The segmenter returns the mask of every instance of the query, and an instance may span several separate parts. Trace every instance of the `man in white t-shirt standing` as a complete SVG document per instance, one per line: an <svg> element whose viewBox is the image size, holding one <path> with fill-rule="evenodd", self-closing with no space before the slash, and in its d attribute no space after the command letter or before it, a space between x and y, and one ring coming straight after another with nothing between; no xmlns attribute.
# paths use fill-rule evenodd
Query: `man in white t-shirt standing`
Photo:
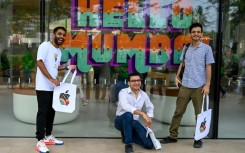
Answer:
<svg viewBox="0 0 245 153"><path fill-rule="evenodd" d="M36 92L38 104L38 109L36 121L36 137L38 140L36 147L36 150L43 153L48 153L49 149L45 145L62 145L63 141L56 139L52 134L53 124L55 113L54 109L52 108L53 92L55 86L59 86L61 82L57 79L58 71L59 70L77 69L75 65L64 66L60 66L61 56L62 55L59 46L63 44L66 34L66 29L63 27L56 27L53 32L52 42L44 42L39 46L37 55L37 59L36 88Z"/></svg>

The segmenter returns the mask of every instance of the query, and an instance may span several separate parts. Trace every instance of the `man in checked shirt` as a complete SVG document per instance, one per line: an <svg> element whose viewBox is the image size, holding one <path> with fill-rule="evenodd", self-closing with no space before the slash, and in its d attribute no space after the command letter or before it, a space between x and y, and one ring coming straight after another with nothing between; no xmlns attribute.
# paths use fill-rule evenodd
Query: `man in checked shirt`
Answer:
<svg viewBox="0 0 245 153"><path fill-rule="evenodd" d="M176 108L171 124L169 131L171 135L165 138L160 141L162 143L176 143L178 135L178 130L181 120L189 102L192 100L195 111L196 117L201 111L203 95L208 95L210 91L211 71L211 66L214 62L214 59L211 47L203 43L202 43L201 39L203 35L203 26L199 23L193 23L189 29L190 35L192 42L186 52L185 58L183 62L183 51L180 58L181 62L175 78L175 83L178 88L180 83L182 85L180 88L176 103ZM180 81L179 76L182 66L184 61L185 67L184 73L183 75L182 82ZM202 140L197 140L199 141L194 141L194 148L202 148Z"/></svg>

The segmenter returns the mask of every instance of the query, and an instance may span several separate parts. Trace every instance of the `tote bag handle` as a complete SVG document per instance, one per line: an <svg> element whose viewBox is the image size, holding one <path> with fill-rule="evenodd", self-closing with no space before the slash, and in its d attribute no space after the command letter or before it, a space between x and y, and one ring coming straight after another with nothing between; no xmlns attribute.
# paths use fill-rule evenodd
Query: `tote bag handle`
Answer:
<svg viewBox="0 0 245 153"><path fill-rule="evenodd" d="M77 70L74 71L70 84L71 83L72 84L77 73ZM71 71L72 70L69 70L62 81L62 83L64 83L68 76Z"/></svg>
<svg viewBox="0 0 245 153"><path fill-rule="evenodd" d="M209 108L209 96L207 95L203 95L202 109L201 112L204 112L204 108L205 98L206 100L206 110L210 109Z"/></svg>

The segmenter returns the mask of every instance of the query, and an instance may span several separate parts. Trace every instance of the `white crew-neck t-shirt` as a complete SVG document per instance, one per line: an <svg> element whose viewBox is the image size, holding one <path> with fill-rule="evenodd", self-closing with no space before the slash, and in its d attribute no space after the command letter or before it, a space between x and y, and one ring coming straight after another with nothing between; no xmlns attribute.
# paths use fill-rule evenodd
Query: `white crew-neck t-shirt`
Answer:
<svg viewBox="0 0 245 153"><path fill-rule="evenodd" d="M42 60L47 70L54 79L57 77L58 73L58 66L60 66L61 57L61 53L60 49L55 47L49 42L44 42L39 46L37 54L37 61L40 60ZM36 90L51 91L53 91L55 86L54 84L50 82L40 70L38 66L37 68L36 79Z"/></svg>

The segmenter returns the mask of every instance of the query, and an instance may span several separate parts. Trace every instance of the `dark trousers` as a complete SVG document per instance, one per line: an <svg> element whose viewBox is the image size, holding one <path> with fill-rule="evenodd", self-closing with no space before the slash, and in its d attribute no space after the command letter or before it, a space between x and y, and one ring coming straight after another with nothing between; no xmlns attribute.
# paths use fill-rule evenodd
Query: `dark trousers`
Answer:
<svg viewBox="0 0 245 153"><path fill-rule="evenodd" d="M43 139L46 136L44 135L49 135L52 133L54 117L55 117L55 112L53 108L52 107L53 95L53 91L38 91L36 90L37 99L38 103L38 110L36 120L36 138L39 140Z"/></svg>
<svg viewBox="0 0 245 153"><path fill-rule="evenodd" d="M146 137L146 130L140 122L133 119L133 114L128 112L127 112L120 116L116 116L115 123L115 127L121 132L125 139L125 144L131 144L135 143L140 145L148 149L152 149L153 148L153 144L151 139L148 135L148 137Z"/></svg>
<svg viewBox="0 0 245 153"><path fill-rule="evenodd" d="M142 79L141 83L142 83L141 89L146 92L146 86L145 81L147 76L147 72L145 73L140 74L142 75Z"/></svg>
<svg viewBox="0 0 245 153"><path fill-rule="evenodd" d="M182 117L186 110L188 103L189 103L191 99L194 107L196 117L200 112L201 112L203 96L201 92L203 87L195 88L189 88L182 86L180 89L177 99L176 103L176 107L174 115L172 119L171 124L169 131L170 133L170 137L176 139L178 138L178 131Z"/></svg>

